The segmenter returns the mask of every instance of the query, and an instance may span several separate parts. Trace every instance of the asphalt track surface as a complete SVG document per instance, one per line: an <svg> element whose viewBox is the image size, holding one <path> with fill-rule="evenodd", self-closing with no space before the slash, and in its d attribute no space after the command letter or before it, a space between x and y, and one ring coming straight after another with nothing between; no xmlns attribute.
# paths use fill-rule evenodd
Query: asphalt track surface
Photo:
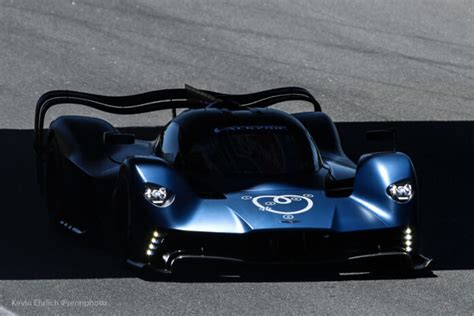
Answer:
<svg viewBox="0 0 474 316"><path fill-rule="evenodd" d="M473 222L470 186L472 177L474 119L474 3L470 1L401 0L397 1L219 1L100 1L0 1L0 134L1 156L0 196L2 200L0 228L0 314L153 314L157 313L224 314L361 314L474 314L474 236L470 227ZM422 213L425 224L425 253L437 259L433 276L415 279L375 278L370 276L294 277L284 274L232 280L208 279L197 282L145 281L124 270L113 256L75 241L50 233L46 227L46 212L36 184L31 136L35 100L44 92L54 89L80 90L111 95L133 94L155 89L181 87L185 83L201 88L233 93L243 93L281 86L296 85L308 88L320 101L324 110L336 120L349 122L338 124L349 154L356 159L364 149L359 137L366 128L393 125L400 131L400 148L412 155L422 182ZM104 116L122 126L154 126L167 122L169 112L130 118ZM93 114L97 112L69 107L52 111L52 117L65 113Z"/></svg>

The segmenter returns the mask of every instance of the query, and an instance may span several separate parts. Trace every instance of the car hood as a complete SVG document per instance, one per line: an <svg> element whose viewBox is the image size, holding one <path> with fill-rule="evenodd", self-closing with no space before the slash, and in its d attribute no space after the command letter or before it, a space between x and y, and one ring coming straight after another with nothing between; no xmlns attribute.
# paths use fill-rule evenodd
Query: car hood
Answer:
<svg viewBox="0 0 474 316"><path fill-rule="evenodd" d="M227 233L243 233L260 230L301 229L314 229L340 231L348 231L383 228L388 227L383 219L364 201L353 197L333 198L327 197L324 191L301 187L280 187L262 185L245 191L225 193L225 198L219 199L202 199L194 205L193 209L173 221L179 230Z"/></svg>

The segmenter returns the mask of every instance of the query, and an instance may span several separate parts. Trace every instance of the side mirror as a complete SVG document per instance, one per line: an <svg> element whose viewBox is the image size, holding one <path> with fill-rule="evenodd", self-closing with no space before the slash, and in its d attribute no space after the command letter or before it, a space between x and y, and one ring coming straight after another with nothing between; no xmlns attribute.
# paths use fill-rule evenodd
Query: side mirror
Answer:
<svg viewBox="0 0 474 316"><path fill-rule="evenodd" d="M385 130L375 130L367 131L366 134L366 140L369 142L376 144L380 146L381 145L390 146L390 147L392 151L396 151L396 133L394 129L387 129Z"/></svg>
<svg viewBox="0 0 474 316"><path fill-rule="evenodd" d="M117 145L130 144L134 144L135 142L135 136L134 134L130 134L117 132L105 132L103 135L103 143L107 145Z"/></svg>

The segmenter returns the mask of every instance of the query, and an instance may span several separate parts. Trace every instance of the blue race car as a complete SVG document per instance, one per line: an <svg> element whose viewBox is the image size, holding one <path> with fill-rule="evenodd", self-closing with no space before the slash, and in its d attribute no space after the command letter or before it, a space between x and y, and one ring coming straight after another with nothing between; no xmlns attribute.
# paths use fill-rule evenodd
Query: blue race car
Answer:
<svg viewBox="0 0 474 316"><path fill-rule="evenodd" d="M103 235L121 248L124 258L130 265L168 272L195 265L212 265L240 267L292 265L309 267L325 265L345 271L376 271L381 268L409 271L426 269L431 261L418 253L416 175L410 158L399 152L380 152L363 155L355 165L343 152L336 127L311 94L303 88L289 87L242 95L231 95L202 90L187 86L183 89L159 90L138 95L119 97L103 96L71 91L52 91L42 95L37 104L35 116L35 146L38 156L38 174L46 189L48 213L53 224L80 235L95 236ZM47 134L42 130L47 109L59 104L77 104L116 114L135 114L167 109L172 111L173 119L157 133L156 139L149 141L124 132L101 119L82 116L62 116L52 121ZM315 111L291 114L268 107L287 101L306 101ZM177 109L184 109L178 116Z"/></svg>

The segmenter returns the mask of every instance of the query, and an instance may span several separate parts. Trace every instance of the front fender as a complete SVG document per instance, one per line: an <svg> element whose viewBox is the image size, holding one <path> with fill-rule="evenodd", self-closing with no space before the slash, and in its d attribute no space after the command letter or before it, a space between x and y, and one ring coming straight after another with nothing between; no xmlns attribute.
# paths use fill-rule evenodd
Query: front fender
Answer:
<svg viewBox="0 0 474 316"><path fill-rule="evenodd" d="M359 160L355 178L353 192L350 198L375 215L389 227L398 227L410 225L416 225L417 211L417 197L418 191L416 187L416 174L412 163L409 157L402 153L397 152L395 153L375 153L362 156ZM394 201L387 193L388 186L403 180L411 180L415 189L415 196L411 201L402 203Z"/></svg>
<svg viewBox="0 0 474 316"><path fill-rule="evenodd" d="M130 212L131 210L130 218L133 232L141 236L141 231L147 231L159 228L169 228L176 227L188 214L187 210L194 209L199 202L199 199L187 182L178 172L163 159L156 157L132 157L127 159L123 162L122 171L126 173L129 188ZM165 187L175 193L175 200L170 206L162 208L154 206L144 198L144 188L147 183Z"/></svg>

